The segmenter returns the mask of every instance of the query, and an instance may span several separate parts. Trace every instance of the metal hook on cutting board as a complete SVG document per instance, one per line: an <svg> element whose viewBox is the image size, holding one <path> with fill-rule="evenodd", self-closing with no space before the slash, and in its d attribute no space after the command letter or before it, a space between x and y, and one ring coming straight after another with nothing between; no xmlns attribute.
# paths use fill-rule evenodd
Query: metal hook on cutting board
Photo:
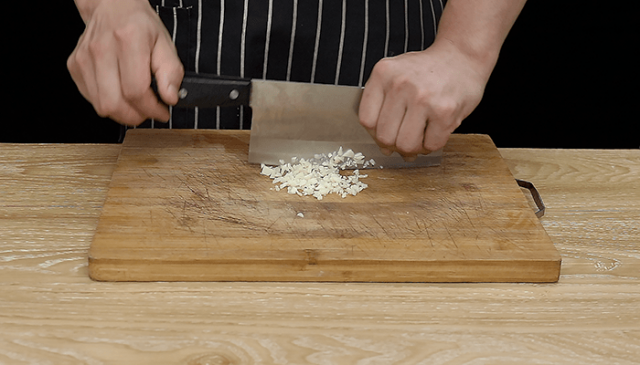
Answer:
<svg viewBox="0 0 640 365"><path fill-rule="evenodd" d="M516 181L520 187L527 189L530 193L538 209L534 214L539 218L543 217L545 213L546 208L538 191L532 183L521 179L516 179Z"/></svg>

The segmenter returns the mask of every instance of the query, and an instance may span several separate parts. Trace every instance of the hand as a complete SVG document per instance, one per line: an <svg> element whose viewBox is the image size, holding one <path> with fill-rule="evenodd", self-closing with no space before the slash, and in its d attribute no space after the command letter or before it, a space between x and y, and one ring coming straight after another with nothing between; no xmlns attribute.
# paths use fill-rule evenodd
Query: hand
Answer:
<svg viewBox="0 0 640 365"><path fill-rule="evenodd" d="M184 71L170 36L159 18L146 0L111 0L103 1L96 5L91 14L82 14L86 21L86 28L73 52L68 59L67 64L69 71L81 94L91 103L100 116L109 117L123 124L130 125L137 125L149 118L164 121L170 119L168 108L165 104L174 105L178 100L177 91L184 75ZM152 73L156 77L159 93L164 103L160 102L150 87Z"/></svg>
<svg viewBox="0 0 640 365"><path fill-rule="evenodd" d="M359 111L360 122L371 134L384 154L388 155L396 151L409 161L414 159L419 154L426 154L444 147L450 135L475 108L481 100L488 77L483 67L477 67L472 59L460 51L452 44L444 40L423 51L403 54L396 57L383 59L376 64L369 79L364 88Z"/></svg>

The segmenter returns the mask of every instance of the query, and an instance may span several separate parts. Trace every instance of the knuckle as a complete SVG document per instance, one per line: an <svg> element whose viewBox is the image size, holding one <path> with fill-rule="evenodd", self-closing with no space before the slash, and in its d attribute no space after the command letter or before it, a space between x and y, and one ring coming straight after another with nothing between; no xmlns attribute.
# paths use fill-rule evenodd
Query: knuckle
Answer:
<svg viewBox="0 0 640 365"><path fill-rule="evenodd" d="M119 110L118 112L111 115L109 117L114 120L121 124L129 126L138 126L147 119L132 109L127 109L125 110Z"/></svg>
<svg viewBox="0 0 640 365"><path fill-rule="evenodd" d="M167 62L163 67L162 71L164 75L167 75L165 80L170 83L175 83L180 84L183 79L185 71L184 72L184 67L181 62Z"/></svg>
<svg viewBox="0 0 640 365"><path fill-rule="evenodd" d="M453 100L444 99L446 100L440 100L432 105L432 113L441 119L450 119L455 116L459 108L458 103Z"/></svg>
<svg viewBox="0 0 640 365"><path fill-rule="evenodd" d="M428 142L425 142L424 144L424 148L429 151L436 151L444 147L445 143L446 142L438 141L432 141Z"/></svg>
<svg viewBox="0 0 640 365"><path fill-rule="evenodd" d="M416 145L412 143L405 141L397 141L396 146L396 148L401 154L406 155L416 155L422 150L422 146L420 145Z"/></svg>
<svg viewBox="0 0 640 365"><path fill-rule="evenodd" d="M415 92L413 96L413 103L417 106L423 109L428 109L433 99L433 95L429 92L425 90L420 90L416 92Z"/></svg>
<svg viewBox="0 0 640 365"><path fill-rule="evenodd" d="M68 70L73 73L74 72L75 72L77 64L76 59L76 53L74 52L67 58L66 65Z"/></svg>
<svg viewBox="0 0 640 365"><path fill-rule="evenodd" d="M93 103L95 109L98 115L102 117L108 117L112 118L122 112L123 107L120 101L112 97L102 94L104 95L99 95Z"/></svg>
<svg viewBox="0 0 640 365"><path fill-rule="evenodd" d="M369 130L375 128L376 125L376 121L372 118L366 118L362 117L359 119L359 123L364 127Z"/></svg>
<svg viewBox="0 0 640 365"><path fill-rule="evenodd" d="M106 118L110 116L109 114L105 112L105 111L101 106L96 103L94 103L94 109L97 115L103 118Z"/></svg>
<svg viewBox="0 0 640 365"><path fill-rule="evenodd" d="M184 77L184 67L182 63L180 62L175 62L173 64L171 72L177 76L179 76L180 80Z"/></svg>
<svg viewBox="0 0 640 365"><path fill-rule="evenodd" d="M377 75L383 75L388 73L393 67L393 63L390 58L381 58L374 66L372 72L372 74Z"/></svg>
<svg viewBox="0 0 640 365"><path fill-rule="evenodd" d="M114 30L113 33L116 40L123 43L128 42L134 37L138 35L140 31L138 26L134 23L130 23L125 25Z"/></svg>
<svg viewBox="0 0 640 365"><path fill-rule="evenodd" d="M91 63L90 57L84 49L79 49L69 57L67 61L67 66L70 71L74 71L84 69L88 67Z"/></svg>
<svg viewBox="0 0 640 365"><path fill-rule="evenodd" d="M107 41L102 40L94 40L88 44L87 47L88 51L94 58L98 59L104 57L108 54L108 50L109 46Z"/></svg>
<svg viewBox="0 0 640 365"><path fill-rule="evenodd" d="M133 83L129 83L123 84L122 89L122 94L125 99L131 101L138 101L142 99L145 93L149 87L148 85L142 82L135 82Z"/></svg>
<svg viewBox="0 0 640 365"><path fill-rule="evenodd" d="M115 110L114 106L110 103L105 101L95 101L93 104L96 112L99 116L104 117L109 117L113 115Z"/></svg>
<svg viewBox="0 0 640 365"><path fill-rule="evenodd" d="M436 137L429 138L425 138L424 142L423 143L423 147L428 151L436 151L441 149L444 148L449 138L450 133L445 133L441 135Z"/></svg>
<svg viewBox="0 0 640 365"><path fill-rule="evenodd" d="M410 78L405 75L400 75L398 76L393 78L390 84L390 91L394 93L397 93L409 91L413 92L414 90L413 85Z"/></svg>
<svg viewBox="0 0 640 365"><path fill-rule="evenodd" d="M393 146L395 143L395 137L390 134L386 133L378 133L376 136L376 140L381 144L384 146Z"/></svg>

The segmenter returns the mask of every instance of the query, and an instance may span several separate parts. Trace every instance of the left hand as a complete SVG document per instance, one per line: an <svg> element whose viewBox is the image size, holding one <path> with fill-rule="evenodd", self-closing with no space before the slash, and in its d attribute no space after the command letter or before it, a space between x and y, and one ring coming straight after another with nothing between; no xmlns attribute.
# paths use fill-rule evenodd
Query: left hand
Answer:
<svg viewBox="0 0 640 365"><path fill-rule="evenodd" d="M360 122L370 133L385 155L396 151L407 160L413 160L419 154L426 154L444 147L450 135L477 106L481 100L489 75L467 55L457 49L456 46L446 40L441 40L424 51L407 53L391 58L384 58L376 64L364 89L359 110Z"/></svg>

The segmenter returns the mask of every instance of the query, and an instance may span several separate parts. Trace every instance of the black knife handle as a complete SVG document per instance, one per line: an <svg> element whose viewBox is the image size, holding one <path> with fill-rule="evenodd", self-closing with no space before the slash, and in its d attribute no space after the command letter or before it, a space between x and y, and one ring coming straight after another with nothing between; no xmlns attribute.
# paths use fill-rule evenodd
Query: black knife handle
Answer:
<svg viewBox="0 0 640 365"><path fill-rule="evenodd" d="M204 108L249 105L251 92L251 80L242 78L204 74L199 74L187 72L184 77L178 93L179 99L175 107L199 107ZM158 95L156 80L152 79L151 87Z"/></svg>

